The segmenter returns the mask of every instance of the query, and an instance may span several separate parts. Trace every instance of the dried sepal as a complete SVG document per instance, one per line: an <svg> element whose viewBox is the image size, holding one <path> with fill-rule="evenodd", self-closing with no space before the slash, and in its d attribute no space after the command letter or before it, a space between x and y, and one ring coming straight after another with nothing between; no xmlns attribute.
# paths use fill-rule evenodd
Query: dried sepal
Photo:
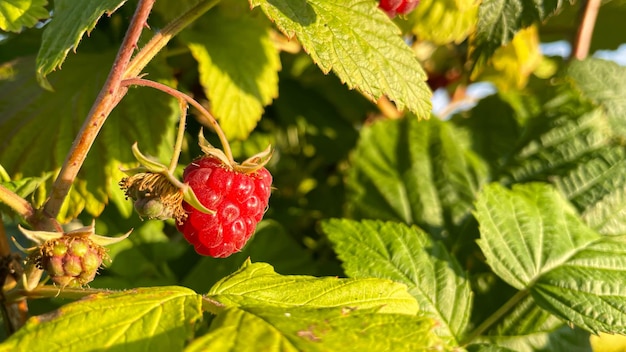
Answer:
<svg viewBox="0 0 626 352"><path fill-rule="evenodd" d="M201 149L206 156L214 157L220 160L224 167L237 172L248 174L253 173L262 168L269 162L273 154L272 146L269 146L263 151L250 157L240 164L230 160L228 158L222 150L211 145L204 136L202 128L198 136L199 141L198 143Z"/></svg>

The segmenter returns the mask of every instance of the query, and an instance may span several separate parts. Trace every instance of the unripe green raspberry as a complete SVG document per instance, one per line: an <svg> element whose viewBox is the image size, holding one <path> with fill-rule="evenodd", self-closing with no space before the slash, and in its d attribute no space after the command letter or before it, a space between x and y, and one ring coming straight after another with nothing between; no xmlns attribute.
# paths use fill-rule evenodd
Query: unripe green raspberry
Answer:
<svg viewBox="0 0 626 352"><path fill-rule="evenodd" d="M42 269L46 270L52 281L60 286L79 287L86 285L94 279L98 269L101 265L105 254L105 248L95 243L87 236L67 236L49 240L43 243L40 249L38 261Z"/></svg>

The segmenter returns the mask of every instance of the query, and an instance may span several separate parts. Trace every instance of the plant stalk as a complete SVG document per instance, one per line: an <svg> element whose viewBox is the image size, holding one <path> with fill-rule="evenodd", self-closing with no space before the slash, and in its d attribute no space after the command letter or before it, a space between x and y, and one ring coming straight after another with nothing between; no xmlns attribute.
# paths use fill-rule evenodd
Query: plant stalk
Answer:
<svg viewBox="0 0 626 352"><path fill-rule="evenodd" d="M188 105L184 99L179 98L179 103L181 114L180 116L178 129L175 143L173 153L168 170L170 174L173 174L177 166L182 147L184 137L184 133L186 124L186 120Z"/></svg>
<svg viewBox="0 0 626 352"><path fill-rule="evenodd" d="M584 60L588 55L591 42L596 21L599 9L601 4L601 0L587 0L582 19L578 31L576 39L574 44L573 57L578 60Z"/></svg>
<svg viewBox="0 0 626 352"><path fill-rule="evenodd" d="M172 96L185 101L196 108L207 121L209 125L215 132L218 136L223 147L225 153L229 161L234 163L233 155L227 138L216 120L209 111L201 105L201 104L191 97L175 89L160 83L140 78L130 78L123 81L122 85L127 86L134 85L145 86L160 90Z"/></svg>
<svg viewBox="0 0 626 352"><path fill-rule="evenodd" d="M137 54L131 62L131 57L143 28L147 24L147 20L155 0L140 0L136 10L107 80L100 92L70 150L59 174L53 185L50 198L45 202L43 214L55 219L67 194L85 160L86 156L103 124L110 113L126 93L127 88L119 85L123 78L137 76L149 62L167 43L176 34L219 2L219 0L208 0L202 1L184 13L165 27L162 31L154 36Z"/></svg>
<svg viewBox="0 0 626 352"><path fill-rule="evenodd" d="M4 186L0 185L0 202L4 203L7 205L23 218L27 220L31 219L35 213L34 209L30 203L21 197ZM0 253L1 256L4 253Z"/></svg>
<svg viewBox="0 0 626 352"><path fill-rule="evenodd" d="M167 25L148 42L142 48L133 59L129 65L125 75L126 78L138 76L144 68L160 50L164 48L171 38L177 34L194 21L220 2L220 0L205 0L200 2Z"/></svg>
<svg viewBox="0 0 626 352"><path fill-rule="evenodd" d="M128 30L126 34L108 77L93 105L67 156L62 168L53 185L50 197L46 202L44 206L45 213L51 217L56 218L73 182L83 164L88 152L92 146L96 137L110 113L125 94L127 87L121 87L120 83L127 68L133 53L151 10L155 0L140 0Z"/></svg>

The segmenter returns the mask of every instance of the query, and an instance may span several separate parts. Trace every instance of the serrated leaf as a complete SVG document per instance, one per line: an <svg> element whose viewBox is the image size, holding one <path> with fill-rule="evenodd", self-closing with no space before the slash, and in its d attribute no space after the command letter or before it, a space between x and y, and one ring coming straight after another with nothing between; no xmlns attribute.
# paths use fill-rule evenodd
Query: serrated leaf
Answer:
<svg viewBox="0 0 626 352"><path fill-rule="evenodd" d="M626 289L620 283L626 281L626 242L601 236L584 225L572 208L554 189L544 184L532 183L524 185L515 185L511 191L497 184L486 186L477 199L476 216L480 226L481 236L479 244L489 264L497 275L518 290L529 290L535 301L540 307L588 331L595 333L600 332L626 333Z"/></svg>
<svg viewBox="0 0 626 352"><path fill-rule="evenodd" d="M568 68L567 73L575 88L579 90L584 97L601 106L605 109L611 128L611 132L617 135L622 139L626 138L626 67L623 67L613 62L599 59L588 58L582 61L573 61Z"/></svg>
<svg viewBox="0 0 626 352"><path fill-rule="evenodd" d="M211 11L198 26L181 34L181 38L188 46L199 65L200 82L211 102L211 111L220 122L221 127L229 138L245 139L254 128L260 119L264 109L278 94L278 72L281 67L279 54L270 38L270 28L266 22L250 16L249 14L234 16L219 10Z"/></svg>
<svg viewBox="0 0 626 352"><path fill-rule="evenodd" d="M172 286L143 288L118 293L93 295L83 300L68 304L49 314L30 318L24 326L0 345L0 349L9 347L15 350L38 351L57 350L61 345L64 351L81 351L102 349L166 351L182 350L185 343L193 333L195 323L202 319L201 296L186 288Z"/></svg>
<svg viewBox="0 0 626 352"><path fill-rule="evenodd" d="M42 43L37 58L36 66L37 68L37 79L43 87L51 88L46 76L57 68L59 68L64 61L70 49L76 50L81 39L85 32L91 31L95 26L98 20L105 12L109 14L113 12L123 4L126 0L85 0L78 3L72 0L55 0L52 20L46 25L42 38Z"/></svg>
<svg viewBox="0 0 626 352"><path fill-rule="evenodd" d="M603 332L626 334L626 289L621 284L626 278L626 243L621 239L614 239L610 237L605 237L601 240L589 245L575 253L567 262L538 279L532 292L534 298L540 306L556 314L563 319L594 333Z"/></svg>
<svg viewBox="0 0 626 352"><path fill-rule="evenodd" d="M535 23L539 23L547 18L557 11L562 5L563 0L548 0L542 1L520 0L486 0L481 2L478 14L478 19L476 32L471 41L471 54L473 58L479 65L485 61L501 46L509 42L515 35L518 31Z"/></svg>
<svg viewBox="0 0 626 352"><path fill-rule="evenodd" d="M322 228L334 245L335 250L342 261L345 272L351 277L359 278L374 277L390 279L407 285L411 294L417 299L421 310L438 322L436 333L454 345L459 345L459 340L467 325L470 314L472 299L470 284L460 266L440 243L435 243L422 231L416 227L411 227L398 223L364 220L360 222L344 219L333 219L322 222Z"/></svg>
<svg viewBox="0 0 626 352"><path fill-rule="evenodd" d="M25 176L35 176L58 169L65 159L67 153L106 77L113 58L113 52L98 54L84 54L70 58L61 72L50 75L50 79L56 86L54 92L44 91L37 83L32 71L28 69L33 63L32 59L21 60L14 67L16 75L14 80L0 82L0 90L13 93L0 97L0 123L3 127L0 131L0 159L8 172L16 179ZM63 221L73 219L84 209L95 215L99 214L113 192L123 193L112 179L112 175L119 175L119 167L137 166L131 152L131 146L136 140L148 154L157 155L161 150L171 148L176 118L172 99L168 99L162 93L142 88L131 90L111 114L100 132L62 209L59 218Z"/></svg>
<svg viewBox="0 0 626 352"><path fill-rule="evenodd" d="M615 235L626 234L626 180L623 176L626 171L626 153L623 147L609 147L601 149L594 153L590 153L588 157L575 168L568 173L556 179L555 184L559 189L582 213L583 220L593 229L604 235Z"/></svg>
<svg viewBox="0 0 626 352"><path fill-rule="evenodd" d="M554 351L585 352L589 351L589 333L577 328L572 328L552 314L540 308L535 302L531 296L527 296L516 304L515 308L509 313L492 329L483 337L479 337L479 341L490 342L518 352L537 352L542 351L547 352Z"/></svg>
<svg viewBox="0 0 626 352"><path fill-rule="evenodd" d="M431 108L430 99L431 93L425 82L426 76L410 48L404 42L399 35L399 30L382 11L378 10L373 2L357 0L327 1L323 0L308 0L295 3L287 0L270 1L266 0L250 0L251 7L260 6L268 17L289 37L296 36L313 61L326 73L332 69L335 74L351 88L356 88L374 100L386 94L401 109L406 107L420 118L428 118Z"/></svg>
<svg viewBox="0 0 626 352"><path fill-rule="evenodd" d="M40 21L49 17L49 13L45 6L47 5L47 0L3 0L0 4L0 29L5 31L16 32L20 32L25 27L32 27Z"/></svg>
<svg viewBox="0 0 626 352"><path fill-rule="evenodd" d="M236 272L224 278L211 288L205 297L219 302L220 306L227 307L252 306L297 307L320 308L343 307L364 309L369 308L380 308L380 312L389 313L416 314L418 310L418 305L414 298L406 291L406 286L387 280L371 278L367 279L342 279L331 277L321 278L299 275L290 275L284 276L277 274L269 264L263 263L257 263L251 264L247 262Z"/></svg>
<svg viewBox="0 0 626 352"><path fill-rule="evenodd" d="M611 140L610 136L607 132L609 128L607 119L600 109L591 110L587 107L578 106L563 102L555 102L563 107L553 109L547 108L543 113L536 117L525 133L528 139L522 142L518 150L509 159L506 166L501 172L501 176L504 182L525 182L531 180L545 180L549 177L566 173L574 166L588 155L610 144Z"/></svg>
<svg viewBox="0 0 626 352"><path fill-rule="evenodd" d="M412 30L420 39L430 41L436 44L442 45L452 43L458 44L464 41L467 37L474 29L477 19L478 9L480 3L472 0L422 0L419 4L409 16L411 21L415 23Z"/></svg>
<svg viewBox="0 0 626 352"><path fill-rule="evenodd" d="M626 170L626 154L623 148L616 143L609 120L601 108L594 108L573 98L560 96L549 102L541 113L531 119L523 133L526 137L519 145L518 150L507 157L505 166L499 170L501 180L506 183L513 182L540 181L554 183L580 212L589 226L603 234L621 234L626 232L621 215L626 210L626 180L621 176Z"/></svg>
<svg viewBox="0 0 626 352"><path fill-rule="evenodd" d="M480 71L476 69L473 73L473 78L477 80L485 80L490 81L495 84L500 91L506 91L524 88L528 81L529 77L538 66L542 57L539 45L538 29L535 25L519 30L510 42L503 46L496 49L491 58L491 64Z"/></svg>
<svg viewBox="0 0 626 352"><path fill-rule="evenodd" d="M467 146L467 136L461 135L451 123L437 120L420 121L410 119L379 121L362 129L360 140L352 157L352 166L349 171L348 193L350 210L353 217L400 221L409 224L416 224L432 235L439 236L445 231L452 232L469 216L477 190L486 180L487 166Z"/></svg>
<svg viewBox="0 0 626 352"><path fill-rule="evenodd" d="M432 332L433 321L427 318L401 314L379 314L373 309L344 310L335 308L315 309L303 307L282 308L270 307L230 307L213 319L209 333L195 340L185 351L217 351L228 350L245 352L262 351L417 351L429 351L442 349L440 341Z"/></svg>

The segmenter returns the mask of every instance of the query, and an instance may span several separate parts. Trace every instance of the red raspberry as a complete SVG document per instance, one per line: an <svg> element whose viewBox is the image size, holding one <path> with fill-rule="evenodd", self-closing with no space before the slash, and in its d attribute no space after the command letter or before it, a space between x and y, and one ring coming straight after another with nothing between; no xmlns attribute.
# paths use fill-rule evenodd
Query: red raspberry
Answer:
<svg viewBox="0 0 626 352"><path fill-rule="evenodd" d="M398 14L406 14L410 12L419 4L419 0L379 0L379 7L387 13L390 17L394 17Z"/></svg>
<svg viewBox="0 0 626 352"><path fill-rule="evenodd" d="M214 257L226 257L238 251L243 247L254 232L257 224L262 218L268 204L271 190L272 176L266 168L261 167L250 173L245 173L229 167L216 157L208 155L196 160L185 168L183 176L184 182L189 184L200 202L207 208L215 211L215 214L206 214L196 209L184 201L183 206L188 213L187 218L176 227L194 247L197 253Z"/></svg>

